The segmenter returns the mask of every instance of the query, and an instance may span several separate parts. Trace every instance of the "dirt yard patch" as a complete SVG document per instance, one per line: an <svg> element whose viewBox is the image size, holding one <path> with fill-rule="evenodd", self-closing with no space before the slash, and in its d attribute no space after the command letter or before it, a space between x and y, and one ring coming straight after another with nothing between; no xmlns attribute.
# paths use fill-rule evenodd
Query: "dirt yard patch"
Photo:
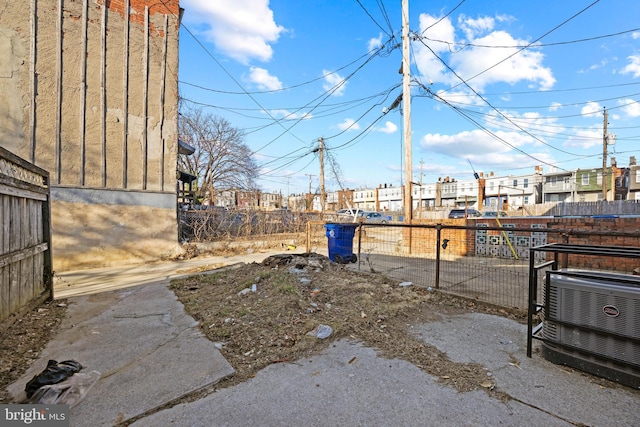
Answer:
<svg viewBox="0 0 640 427"><path fill-rule="evenodd" d="M416 338L410 331L413 324L439 320L448 315L477 311L524 320L524 314L493 307L416 286L401 286L400 282L376 274L360 273L329 261L326 256L311 254L286 254L269 257L260 264L254 263L173 281L171 287L189 314L199 321L203 332L213 341L236 371L235 375L219 384L218 388L227 387L245 381L270 364L293 361L319 353L337 339L352 338L378 350L383 357L404 359L460 391L479 389L493 390L485 369L482 365L454 363L441 351ZM318 338L321 333L331 330L328 338Z"/></svg>
<svg viewBox="0 0 640 427"><path fill-rule="evenodd" d="M39 357L42 350L57 331L61 321L65 315L67 307L64 299L42 303L39 307L24 314L16 319L12 318L2 323L0 330L0 379L0 403L14 403L5 388L20 378L26 371Z"/></svg>
<svg viewBox="0 0 640 427"><path fill-rule="evenodd" d="M413 324L439 320L450 315L476 311L508 317L522 321L526 318L523 313L502 309L416 286L400 286L400 282L378 274L360 273L329 261L327 257L316 254L287 254L267 258L263 263L246 264L206 274L198 274L172 282L171 288L185 306L185 310L198 321L205 335L219 347L223 355L236 370L235 375L216 385L214 389L232 386L252 378L257 372L270 364L288 362L317 354L339 338L350 338L376 349L383 357L403 359L461 391L483 388L500 399L500 394L494 390L482 365L453 363L444 353L416 338L410 331ZM66 311L66 302L62 300L48 302L10 322L3 322L0 339L0 403L15 403L4 389L23 375L57 331ZM318 334L328 331L327 327L332 328L328 338L318 338Z"/></svg>

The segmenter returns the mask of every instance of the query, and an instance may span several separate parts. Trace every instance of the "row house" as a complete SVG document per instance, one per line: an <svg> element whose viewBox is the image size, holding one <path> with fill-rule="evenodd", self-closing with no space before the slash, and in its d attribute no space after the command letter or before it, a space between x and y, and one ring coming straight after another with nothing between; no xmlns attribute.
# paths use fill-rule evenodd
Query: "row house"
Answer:
<svg viewBox="0 0 640 427"><path fill-rule="evenodd" d="M531 174L496 176L492 172L487 175L481 172L473 179L460 181L450 177L440 178L434 183L412 185L412 205L414 210L429 209L441 207L473 208L481 210L526 210L528 205L553 202L603 201L603 182L607 193L607 200L640 200L640 168L636 164L635 158L631 156L629 168L618 168L613 157L611 166L602 173L602 169L579 169L572 171L552 171L543 175L542 167L537 166ZM284 207L296 211L325 211L330 212L350 207L368 211L403 211L404 187L382 184L375 188L351 190L347 189L328 193L323 203L319 194L288 195L285 205L281 194L250 191L225 190L216 192L215 205L229 208L278 209Z"/></svg>
<svg viewBox="0 0 640 427"><path fill-rule="evenodd" d="M635 156L630 157L629 167L627 173L627 183L628 193L627 200L640 200L640 167L636 164L636 160Z"/></svg>
<svg viewBox="0 0 640 427"><path fill-rule="evenodd" d="M441 197L440 196L440 185L435 183L415 185L412 188L413 207L418 210L425 209L431 209L437 206L440 206Z"/></svg>
<svg viewBox="0 0 640 427"><path fill-rule="evenodd" d="M478 206L482 205L484 184L484 179L478 178L479 179L457 181L455 205L460 208L478 208Z"/></svg>
<svg viewBox="0 0 640 427"><path fill-rule="evenodd" d="M543 184L542 188L543 194L543 203L556 202L571 202L576 200L576 188L575 171L553 171L543 176Z"/></svg>
<svg viewBox="0 0 640 427"><path fill-rule="evenodd" d="M636 168L635 157L631 157L629 168L618 168L615 158L611 158L612 166L604 169L604 175L602 168L579 169L572 171L554 171L543 176L543 202L589 202L605 200L605 192L607 200L636 200L636 193L640 185L633 182L639 178L634 176Z"/></svg>
<svg viewBox="0 0 640 427"><path fill-rule="evenodd" d="M543 176L541 167L536 167L534 173L521 175L495 176L491 172L485 181L483 206L495 210L510 210L526 209L526 205L532 205L541 203L542 199Z"/></svg>
<svg viewBox="0 0 640 427"><path fill-rule="evenodd" d="M274 193L260 192L260 208L263 210L272 210L279 209L283 208L283 198L281 193Z"/></svg>
<svg viewBox="0 0 640 427"><path fill-rule="evenodd" d="M351 207L367 211L374 211L378 210L378 189L358 189L353 192L353 203ZM344 206L343 208L350 207L348 206Z"/></svg>
<svg viewBox="0 0 640 427"><path fill-rule="evenodd" d="M445 179L438 179L438 183L440 187L441 206L452 207L456 206L458 184L456 180L448 177L443 178Z"/></svg>
<svg viewBox="0 0 640 427"><path fill-rule="evenodd" d="M403 208L403 186L397 187L390 186L385 186L377 189L378 199L378 211L401 211Z"/></svg>

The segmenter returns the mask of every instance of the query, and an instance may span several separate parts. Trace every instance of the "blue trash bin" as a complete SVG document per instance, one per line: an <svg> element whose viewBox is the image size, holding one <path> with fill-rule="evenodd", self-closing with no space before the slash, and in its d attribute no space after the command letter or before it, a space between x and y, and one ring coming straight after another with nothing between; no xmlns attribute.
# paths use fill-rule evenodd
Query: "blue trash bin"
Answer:
<svg viewBox="0 0 640 427"><path fill-rule="evenodd" d="M328 252L330 260L334 262L345 264L350 262L354 264L357 260L357 256L353 252L353 240L358 224L325 223L326 235L328 239Z"/></svg>

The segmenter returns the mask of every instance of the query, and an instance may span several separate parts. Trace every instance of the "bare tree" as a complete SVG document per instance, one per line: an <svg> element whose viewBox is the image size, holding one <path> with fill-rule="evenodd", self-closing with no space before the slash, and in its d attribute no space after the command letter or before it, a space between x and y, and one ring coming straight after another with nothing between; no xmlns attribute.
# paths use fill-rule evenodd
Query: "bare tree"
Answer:
<svg viewBox="0 0 640 427"><path fill-rule="evenodd" d="M226 119L204 112L202 108L186 108L183 102L180 109L179 129L179 136L185 142L195 148L195 153L189 156L180 155L178 161L180 169L198 177L198 196L203 197L206 191L211 191L215 188L235 188L245 190L256 189L255 181L258 175L258 168L251 151L244 141L244 135L242 131L234 127Z"/></svg>

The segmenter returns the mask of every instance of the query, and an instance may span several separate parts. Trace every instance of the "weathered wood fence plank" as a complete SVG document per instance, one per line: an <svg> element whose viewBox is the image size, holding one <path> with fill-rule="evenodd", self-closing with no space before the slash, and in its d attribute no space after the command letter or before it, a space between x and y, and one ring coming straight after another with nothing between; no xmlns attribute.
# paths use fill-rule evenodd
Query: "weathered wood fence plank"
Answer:
<svg viewBox="0 0 640 427"><path fill-rule="evenodd" d="M12 315L41 302L53 296L53 289L51 255L49 177L48 173L0 147L0 222L2 226L0 233L0 323Z"/></svg>

